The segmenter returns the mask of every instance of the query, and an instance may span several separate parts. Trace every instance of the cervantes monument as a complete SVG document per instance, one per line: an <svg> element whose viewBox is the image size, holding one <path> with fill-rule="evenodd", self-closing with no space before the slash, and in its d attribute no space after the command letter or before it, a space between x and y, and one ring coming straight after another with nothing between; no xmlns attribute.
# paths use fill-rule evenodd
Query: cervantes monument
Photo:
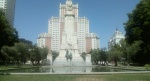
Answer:
<svg viewBox="0 0 150 81"><path fill-rule="evenodd" d="M53 66L91 66L91 57L87 55L86 58L87 58L85 62L81 56L80 57L77 41L78 41L77 36L77 32L75 30L75 14L74 16L73 11L72 0L67 0L66 3L66 7L65 20L65 24L64 29L62 35L61 45L60 48L59 55L55 60L53 63Z"/></svg>

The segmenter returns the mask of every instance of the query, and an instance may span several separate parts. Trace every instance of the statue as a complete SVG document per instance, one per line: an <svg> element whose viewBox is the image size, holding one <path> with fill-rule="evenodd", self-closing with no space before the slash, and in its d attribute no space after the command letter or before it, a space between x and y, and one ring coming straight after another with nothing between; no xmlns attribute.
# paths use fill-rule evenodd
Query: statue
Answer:
<svg viewBox="0 0 150 81"><path fill-rule="evenodd" d="M69 54L68 48L66 51L66 55L65 56L68 62L69 59L71 62L72 58L72 53Z"/></svg>
<svg viewBox="0 0 150 81"><path fill-rule="evenodd" d="M73 10L72 5L72 1L71 0L67 0L66 5L66 10L68 11L72 11Z"/></svg>
<svg viewBox="0 0 150 81"><path fill-rule="evenodd" d="M67 42L68 49L72 49L72 45L73 46L71 42Z"/></svg>
<svg viewBox="0 0 150 81"><path fill-rule="evenodd" d="M69 52L67 48L66 53L66 55L65 56L68 62L69 56Z"/></svg>
<svg viewBox="0 0 150 81"><path fill-rule="evenodd" d="M52 64L52 51L50 50L48 51L47 60L47 64L53 65Z"/></svg>
<svg viewBox="0 0 150 81"><path fill-rule="evenodd" d="M72 53L70 53L69 58L71 62L72 59Z"/></svg>

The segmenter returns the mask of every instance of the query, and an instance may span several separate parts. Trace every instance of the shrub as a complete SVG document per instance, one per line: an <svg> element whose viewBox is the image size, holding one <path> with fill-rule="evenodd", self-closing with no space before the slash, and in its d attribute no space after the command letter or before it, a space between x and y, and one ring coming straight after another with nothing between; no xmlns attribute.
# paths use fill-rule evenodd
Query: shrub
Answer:
<svg viewBox="0 0 150 81"><path fill-rule="evenodd" d="M11 74L7 72L6 74L5 72L5 75L9 75Z"/></svg>
<svg viewBox="0 0 150 81"><path fill-rule="evenodd" d="M10 75L10 73L6 72L8 73L5 73L1 72L0 75Z"/></svg>
<svg viewBox="0 0 150 81"><path fill-rule="evenodd" d="M4 75L6 73L2 73L1 71L0 75Z"/></svg>
<svg viewBox="0 0 150 81"><path fill-rule="evenodd" d="M150 65L149 64L145 64L144 66L146 70L150 70Z"/></svg>

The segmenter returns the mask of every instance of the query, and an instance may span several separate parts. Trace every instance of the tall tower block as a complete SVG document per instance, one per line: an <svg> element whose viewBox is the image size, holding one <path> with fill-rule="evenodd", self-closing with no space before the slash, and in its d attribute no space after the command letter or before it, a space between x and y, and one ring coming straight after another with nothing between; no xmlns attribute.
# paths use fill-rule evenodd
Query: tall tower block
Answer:
<svg viewBox="0 0 150 81"><path fill-rule="evenodd" d="M3 9L6 15L6 17L11 26L15 25L14 24L14 21L15 9L16 0L0 0L0 9Z"/></svg>

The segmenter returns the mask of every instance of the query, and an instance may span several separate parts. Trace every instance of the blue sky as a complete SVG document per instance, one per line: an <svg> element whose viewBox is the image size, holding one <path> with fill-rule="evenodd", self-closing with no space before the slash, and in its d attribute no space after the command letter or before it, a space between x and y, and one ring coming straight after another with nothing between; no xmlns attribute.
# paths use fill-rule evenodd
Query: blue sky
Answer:
<svg viewBox="0 0 150 81"><path fill-rule="evenodd" d="M92 33L96 33L99 35L100 39L100 47L107 47L108 41L109 39L113 34L116 28L116 27L122 32L125 34L123 22L124 24L128 19L127 13L130 13L140 1L141 0L73 0L74 5L75 4L78 3L79 7L79 16L82 17L87 17L90 21L90 32ZM59 4L61 3L65 4L65 1L67 0L16 0L16 8L15 17L14 26L17 30L19 32L19 36L20 38L24 38L33 42L34 43L36 43L36 41L38 34L45 32L48 32L48 20L53 16L58 17L59 15Z"/></svg>

